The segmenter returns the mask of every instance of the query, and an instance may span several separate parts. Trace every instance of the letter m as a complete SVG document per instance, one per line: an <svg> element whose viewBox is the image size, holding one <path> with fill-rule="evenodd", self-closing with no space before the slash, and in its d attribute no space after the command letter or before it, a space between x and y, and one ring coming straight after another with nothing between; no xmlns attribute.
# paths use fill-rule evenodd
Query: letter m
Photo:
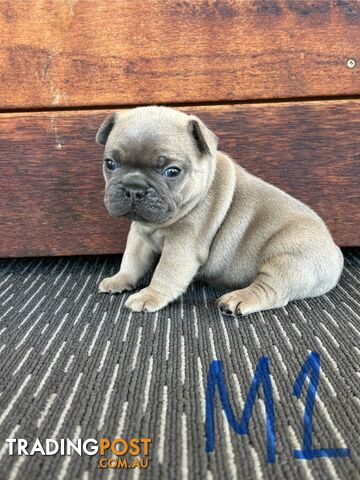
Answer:
<svg viewBox="0 0 360 480"><path fill-rule="evenodd" d="M226 389L223 370L221 361L215 360L211 362L207 380L206 397L206 420L205 424L206 434L206 452L212 452L215 447L215 399L216 387L218 390L221 404L227 420L234 431L240 435L244 435L248 434L249 428L249 422L255 402L257 393L262 384L265 399L267 442L267 463L275 463L276 454L275 447L275 415L274 406L269 368L269 362L267 357L261 357L257 365L256 370L249 389L240 421L237 421L230 403L228 394Z"/></svg>

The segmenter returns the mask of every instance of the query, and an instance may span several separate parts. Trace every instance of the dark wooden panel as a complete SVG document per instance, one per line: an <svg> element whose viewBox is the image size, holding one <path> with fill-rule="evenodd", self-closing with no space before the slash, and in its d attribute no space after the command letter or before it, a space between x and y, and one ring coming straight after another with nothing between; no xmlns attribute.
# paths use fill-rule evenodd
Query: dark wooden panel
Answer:
<svg viewBox="0 0 360 480"><path fill-rule="evenodd" d="M347 95L360 93L359 57L360 31L360 2L356 0L154 0L83 0L79 2L51 0L34 0L28 3L21 0L4 1L0 2L0 108L18 108L60 106L143 104L165 102L201 102L265 98ZM349 59L356 60L354 69L346 66Z"/></svg>
<svg viewBox="0 0 360 480"><path fill-rule="evenodd" d="M102 203L103 183L101 170L102 148L94 143L95 132L107 111L69 111L26 114L0 114L0 172L0 257L19 256L113 253L122 251L129 223L122 219L110 219ZM251 172L280 187L309 204L323 216L340 245L360 245L359 179L360 175L360 101L335 101L329 102L287 103L187 108L183 110L200 115L220 137L220 148L230 154Z"/></svg>

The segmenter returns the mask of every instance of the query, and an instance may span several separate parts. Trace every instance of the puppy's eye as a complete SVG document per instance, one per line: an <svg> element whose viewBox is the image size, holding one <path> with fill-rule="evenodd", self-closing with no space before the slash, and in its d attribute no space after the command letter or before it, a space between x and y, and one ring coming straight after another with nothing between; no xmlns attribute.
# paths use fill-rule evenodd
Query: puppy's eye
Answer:
<svg viewBox="0 0 360 480"><path fill-rule="evenodd" d="M163 173L164 176L170 177L174 177L178 176L181 172L181 170L177 167L168 167Z"/></svg>
<svg viewBox="0 0 360 480"><path fill-rule="evenodd" d="M107 169L111 171L115 170L116 166L115 162L111 159L106 158L104 162L105 162L105 165Z"/></svg>

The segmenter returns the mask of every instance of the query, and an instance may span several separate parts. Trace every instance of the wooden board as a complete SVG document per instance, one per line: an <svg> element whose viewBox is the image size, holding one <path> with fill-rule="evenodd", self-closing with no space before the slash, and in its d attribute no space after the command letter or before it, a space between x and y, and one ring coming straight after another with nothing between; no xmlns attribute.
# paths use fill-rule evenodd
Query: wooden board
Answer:
<svg viewBox="0 0 360 480"><path fill-rule="evenodd" d="M171 103L214 102L277 98L352 95L360 94L359 55L360 33L360 2L356 0L154 0L85 0L79 1L39 0L33 1L14 0L0 2L0 109L20 109L48 107L129 105L155 103ZM354 69L346 66L349 59L356 62Z"/></svg>
<svg viewBox="0 0 360 480"><path fill-rule="evenodd" d="M108 111L68 111L64 112L41 112L30 114L0 114L0 222L1 228L0 257L113 253L123 251L129 222L122 219L110 219L103 205L102 148L94 143L94 138L98 127ZM264 104L184 108L183 110L199 115L220 137L220 148L230 154L248 170L308 203L323 216L340 245L360 245L359 181L360 177L360 101L346 101Z"/></svg>

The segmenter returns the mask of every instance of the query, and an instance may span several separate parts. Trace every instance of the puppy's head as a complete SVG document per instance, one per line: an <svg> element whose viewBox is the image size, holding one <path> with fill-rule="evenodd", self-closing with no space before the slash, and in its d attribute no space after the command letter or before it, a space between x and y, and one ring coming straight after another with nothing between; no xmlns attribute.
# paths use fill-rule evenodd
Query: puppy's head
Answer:
<svg viewBox="0 0 360 480"><path fill-rule="evenodd" d="M114 113L106 118L96 135L96 142L105 146L103 160L103 172L106 184L105 193L105 205L111 216L124 216L130 219L151 224L171 223L182 216L188 209L199 201L211 182L214 168L217 145L217 138L198 118L170 108L153 106L149 107L140 107L121 113Z"/></svg>

